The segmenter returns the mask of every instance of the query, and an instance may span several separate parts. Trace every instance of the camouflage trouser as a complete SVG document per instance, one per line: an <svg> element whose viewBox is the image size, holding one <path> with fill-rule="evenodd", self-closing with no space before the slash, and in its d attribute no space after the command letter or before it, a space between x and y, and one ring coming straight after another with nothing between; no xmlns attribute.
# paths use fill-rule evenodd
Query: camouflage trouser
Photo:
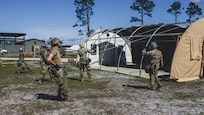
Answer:
<svg viewBox="0 0 204 115"><path fill-rule="evenodd" d="M42 76L41 80L44 79L45 75L46 77L47 71L51 79L54 79L51 69L51 66L45 64L41 64L41 72Z"/></svg>
<svg viewBox="0 0 204 115"><path fill-rule="evenodd" d="M150 84L151 88L156 89L157 86L161 86L162 85L160 81L159 80L157 74L158 76L158 70L160 66L160 63L154 63L156 64L151 64L150 67L149 75L150 77Z"/></svg>
<svg viewBox="0 0 204 115"><path fill-rule="evenodd" d="M90 78L91 80L92 75L91 71L90 66L89 64L81 64L80 69L80 78L84 78L85 76L85 71L87 74L89 79Z"/></svg>
<svg viewBox="0 0 204 115"><path fill-rule="evenodd" d="M62 98L60 99L65 99L69 97L68 92L67 81L65 77L64 76L63 70L61 67L59 70L55 70L54 68L54 75L56 79L56 83L58 84L58 97Z"/></svg>
<svg viewBox="0 0 204 115"><path fill-rule="evenodd" d="M3 66L2 59L0 59L0 67Z"/></svg>
<svg viewBox="0 0 204 115"><path fill-rule="evenodd" d="M17 70L19 74L21 72L25 69L27 69L32 72L32 70L28 64L24 61L18 61L17 64Z"/></svg>

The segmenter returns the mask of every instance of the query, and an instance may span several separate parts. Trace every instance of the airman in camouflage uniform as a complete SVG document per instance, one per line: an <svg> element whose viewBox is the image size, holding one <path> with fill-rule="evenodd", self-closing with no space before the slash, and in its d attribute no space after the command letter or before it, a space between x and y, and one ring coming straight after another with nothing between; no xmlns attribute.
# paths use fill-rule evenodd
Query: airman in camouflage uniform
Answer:
<svg viewBox="0 0 204 115"><path fill-rule="evenodd" d="M93 81L92 76L91 70L90 68L90 64L89 64L91 61L91 59L87 57L87 53L92 53L95 51L91 50L90 50L84 47L84 45L86 44L83 43L79 44L80 48L78 50L78 54L80 58L78 64L80 71L80 80L83 81L84 81L85 73L86 70L88 77L88 81Z"/></svg>
<svg viewBox="0 0 204 115"><path fill-rule="evenodd" d="M28 69L32 74L32 69L30 67L24 60L25 55L32 54L29 52L24 52L23 48L20 48L19 51L19 59L17 63L17 73L19 73L20 74L24 69Z"/></svg>
<svg viewBox="0 0 204 115"><path fill-rule="evenodd" d="M63 72L62 65L63 64L61 59L61 55L60 54L59 49L61 46L61 41L57 38L56 37L51 40L51 42L52 46L51 51L47 59L47 61L52 67L53 73L56 79L56 83L58 84L58 98L60 98L62 100L72 102L74 101L74 99L70 97L69 96L68 94L67 81L65 77Z"/></svg>
<svg viewBox="0 0 204 115"><path fill-rule="evenodd" d="M0 67L2 67L3 66L2 59L0 59Z"/></svg>
<svg viewBox="0 0 204 115"><path fill-rule="evenodd" d="M47 50L50 50L46 47L44 47L42 46L40 50L41 60L40 59L41 71L42 76L38 81L39 85L40 84L44 81L43 80L47 73L48 72L52 81L56 81L55 80L52 74L51 67L47 61L47 57L49 56L49 51Z"/></svg>
<svg viewBox="0 0 204 115"><path fill-rule="evenodd" d="M161 51L157 49L157 45L156 42L151 42L149 49L151 50L147 51L146 50L145 48L142 52L144 56L147 56L149 69L148 71L150 78L150 89L155 90L158 88L162 87L162 85L158 78L157 73L158 75L158 71L160 67L161 64L162 68L164 64L163 59L163 55ZM155 85L157 84L157 86ZM156 84L155 83L156 81Z"/></svg>

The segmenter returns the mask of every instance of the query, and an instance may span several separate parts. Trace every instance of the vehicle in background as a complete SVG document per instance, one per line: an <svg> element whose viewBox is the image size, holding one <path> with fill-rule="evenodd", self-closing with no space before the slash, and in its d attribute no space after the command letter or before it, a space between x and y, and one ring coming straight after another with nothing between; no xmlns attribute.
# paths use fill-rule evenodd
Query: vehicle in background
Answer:
<svg viewBox="0 0 204 115"><path fill-rule="evenodd" d="M72 53L74 50L70 48L66 48L65 51L65 52Z"/></svg>
<svg viewBox="0 0 204 115"><path fill-rule="evenodd" d="M5 49L1 49L0 47L0 53L1 55L5 55L8 54L8 50Z"/></svg>
<svg viewBox="0 0 204 115"><path fill-rule="evenodd" d="M73 53L74 50L70 48L62 48L61 51L62 56L68 55Z"/></svg>

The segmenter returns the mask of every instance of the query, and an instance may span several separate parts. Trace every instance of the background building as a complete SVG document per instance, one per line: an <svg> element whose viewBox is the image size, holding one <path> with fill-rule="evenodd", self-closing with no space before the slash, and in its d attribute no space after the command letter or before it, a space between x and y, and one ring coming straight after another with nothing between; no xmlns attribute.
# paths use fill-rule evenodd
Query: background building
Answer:
<svg viewBox="0 0 204 115"><path fill-rule="evenodd" d="M25 40L25 38L26 34L24 33L0 33L0 48L5 49L6 49L11 53L13 52L14 53L19 51L19 48L24 48L25 51L33 51L33 46L40 45L38 46L42 46L46 45L46 42L44 40L40 40L36 39L37 38Z"/></svg>

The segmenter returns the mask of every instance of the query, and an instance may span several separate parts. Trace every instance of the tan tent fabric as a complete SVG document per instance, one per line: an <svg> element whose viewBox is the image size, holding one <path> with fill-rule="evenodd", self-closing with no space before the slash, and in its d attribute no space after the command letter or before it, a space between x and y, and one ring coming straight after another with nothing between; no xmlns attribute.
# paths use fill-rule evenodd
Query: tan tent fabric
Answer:
<svg viewBox="0 0 204 115"><path fill-rule="evenodd" d="M173 59L171 68L170 77L170 78L175 79L177 79L178 82L182 82L194 80L199 79L202 75L202 70L203 70L201 66L202 66L201 61L202 63L202 49L204 34L204 18L202 18L190 25L181 38L176 48Z"/></svg>

